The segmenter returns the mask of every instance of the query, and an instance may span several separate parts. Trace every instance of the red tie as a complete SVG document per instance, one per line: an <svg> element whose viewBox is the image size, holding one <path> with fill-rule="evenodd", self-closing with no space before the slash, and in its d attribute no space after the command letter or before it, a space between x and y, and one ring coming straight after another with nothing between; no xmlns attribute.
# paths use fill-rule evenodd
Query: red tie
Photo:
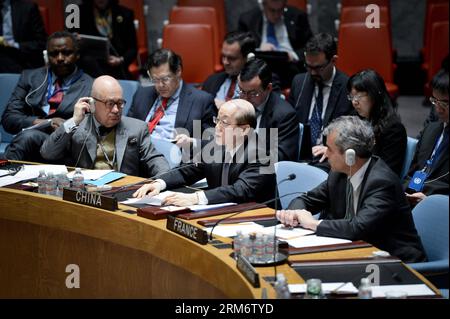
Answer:
<svg viewBox="0 0 450 319"><path fill-rule="evenodd" d="M164 112L167 107L168 98L162 98L162 100L161 104L157 109L154 114L152 119L148 122L148 126L150 134L152 134L153 131L156 126L164 115L165 112Z"/></svg>
<svg viewBox="0 0 450 319"><path fill-rule="evenodd" d="M50 106L49 115L54 113L59 106L62 101L64 96L64 92L61 88L61 83L60 79L57 79L55 83L55 89L53 94L49 100L48 101L48 102Z"/></svg>
<svg viewBox="0 0 450 319"><path fill-rule="evenodd" d="M227 101L231 100L234 96L235 89L236 85L236 78L232 78L230 86L225 99Z"/></svg>

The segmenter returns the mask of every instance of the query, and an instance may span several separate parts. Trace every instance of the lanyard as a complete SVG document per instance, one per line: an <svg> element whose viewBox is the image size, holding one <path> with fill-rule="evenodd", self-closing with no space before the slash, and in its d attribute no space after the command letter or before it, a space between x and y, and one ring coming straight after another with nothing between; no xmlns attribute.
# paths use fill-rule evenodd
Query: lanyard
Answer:
<svg viewBox="0 0 450 319"><path fill-rule="evenodd" d="M68 83L57 90L53 90L53 93L52 90L53 86L52 73L53 72L49 71L49 74L47 82L48 82L47 95L47 101L49 100L55 95L60 92L64 92L68 90L72 84L79 80L82 76L84 72L80 69L72 78Z"/></svg>
<svg viewBox="0 0 450 319"><path fill-rule="evenodd" d="M444 140L445 128L444 129L437 139L432 153L429 159L427 160L425 165L422 171L424 172L432 168L434 162L440 155L442 151L442 148L440 148L441 144L443 141Z"/></svg>

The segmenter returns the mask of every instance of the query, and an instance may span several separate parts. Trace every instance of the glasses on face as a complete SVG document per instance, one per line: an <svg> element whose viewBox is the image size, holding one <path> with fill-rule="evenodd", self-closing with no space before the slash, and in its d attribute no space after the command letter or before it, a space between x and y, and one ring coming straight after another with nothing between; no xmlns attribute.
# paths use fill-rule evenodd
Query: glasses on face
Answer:
<svg viewBox="0 0 450 319"><path fill-rule="evenodd" d="M248 92L241 90L243 89L239 89L238 92L239 97L242 98L250 98L250 99L259 97L260 96L261 96L264 91L256 91L254 90L250 91L246 91Z"/></svg>
<svg viewBox="0 0 450 319"><path fill-rule="evenodd" d="M158 78L156 77L152 77L149 71L148 73L150 80L150 82L154 85L160 84L164 85L168 85L174 77L173 75L169 75Z"/></svg>
<svg viewBox="0 0 450 319"><path fill-rule="evenodd" d="M55 58L60 54L64 56L69 56L75 53L75 51L73 50L66 49L62 50L54 50L48 51L48 55L54 58Z"/></svg>
<svg viewBox="0 0 450 319"><path fill-rule="evenodd" d="M307 70L312 71L320 72L324 70L331 62L331 60L321 65L316 66L312 66L308 64L305 61L304 65Z"/></svg>
<svg viewBox="0 0 450 319"><path fill-rule="evenodd" d="M125 107L126 101L123 99L113 100L111 99L103 100L93 97L94 99L95 100L104 104L110 110L112 110L116 104L119 110L123 109L124 105Z"/></svg>
<svg viewBox="0 0 450 319"><path fill-rule="evenodd" d="M435 106L438 106L442 108L447 109L449 106L449 101L447 100L440 100L434 97L430 97L429 99L431 103Z"/></svg>
<svg viewBox="0 0 450 319"><path fill-rule="evenodd" d="M352 102L354 101L355 102L359 102L362 98L367 96L367 94L362 94L354 95L354 96L350 94L348 94L347 97L348 100Z"/></svg>
<svg viewBox="0 0 450 319"><path fill-rule="evenodd" d="M228 122L221 119L217 117L213 117L213 122L215 125L219 125L223 127L224 128L228 127L232 125L236 125L238 126L242 124L234 123L228 123Z"/></svg>

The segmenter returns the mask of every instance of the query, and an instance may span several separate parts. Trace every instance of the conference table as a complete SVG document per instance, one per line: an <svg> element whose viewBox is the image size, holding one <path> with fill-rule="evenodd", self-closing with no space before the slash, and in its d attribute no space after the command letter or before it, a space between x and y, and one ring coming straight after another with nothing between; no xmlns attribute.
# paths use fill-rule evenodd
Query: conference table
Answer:
<svg viewBox="0 0 450 319"><path fill-rule="evenodd" d="M135 208L121 204L117 211L109 211L64 200L58 197L3 187L0 191L0 298L243 298L260 299L264 294L269 298L275 298L275 291L265 277L274 276L274 267L256 267L260 280L260 287L255 289L237 268L235 259L231 255L230 238L216 236L226 247L218 248L212 244L202 245L166 229L166 219L152 220L137 216ZM370 258L377 247L368 247L295 255L289 257L290 262L318 260L349 260L355 258ZM285 275L289 283L304 283L303 278L287 263L277 266L276 271ZM244 212L239 216L249 216L273 214L273 210L268 207ZM137 182L141 178L128 176L111 184L119 186ZM410 271L439 295L438 290L416 271ZM199 226L195 218L186 222ZM79 285L74 288L74 281Z"/></svg>

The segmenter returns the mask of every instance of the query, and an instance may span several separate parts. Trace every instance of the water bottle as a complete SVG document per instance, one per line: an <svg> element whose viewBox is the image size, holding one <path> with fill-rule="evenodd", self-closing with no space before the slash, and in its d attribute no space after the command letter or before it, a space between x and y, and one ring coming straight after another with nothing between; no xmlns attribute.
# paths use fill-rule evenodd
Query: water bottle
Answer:
<svg viewBox="0 0 450 319"><path fill-rule="evenodd" d="M46 185L47 175L46 175L44 170L40 170L39 173L39 175L37 179L38 189L38 193L42 194L46 194Z"/></svg>
<svg viewBox="0 0 450 319"><path fill-rule="evenodd" d="M359 287L358 296L359 299L372 299L372 291L369 279L367 278L362 278L361 281L361 283Z"/></svg>
<svg viewBox="0 0 450 319"><path fill-rule="evenodd" d="M284 275L285 274L280 273L278 274L277 275L277 279L274 286L276 294L276 298L279 299L290 299L291 296L289 291L287 281Z"/></svg>
<svg viewBox="0 0 450 319"><path fill-rule="evenodd" d="M56 195L57 189L57 180L52 171L47 174L46 187L46 194L49 195Z"/></svg>
<svg viewBox="0 0 450 319"><path fill-rule="evenodd" d="M62 197L63 196L63 192L64 188L70 188L70 182L66 174L62 173L58 175L58 196Z"/></svg>
<svg viewBox="0 0 450 319"><path fill-rule="evenodd" d="M253 250L252 243L252 242L249 236L250 235L244 235L241 242L241 256L246 258L249 262L251 262L252 248Z"/></svg>
<svg viewBox="0 0 450 319"><path fill-rule="evenodd" d="M72 183L72 188L74 188L76 190L84 190L84 177L82 173L80 168L76 168L75 172L73 176Z"/></svg>
<svg viewBox="0 0 450 319"><path fill-rule="evenodd" d="M244 237L241 230L237 230L236 235L234 238L233 244L234 254L235 259L237 259L237 256L241 254L241 250L243 242Z"/></svg>
<svg viewBox="0 0 450 319"><path fill-rule="evenodd" d="M265 253L264 240L261 234L256 234L255 240L254 243L254 261L258 263L262 263L266 261L264 259L265 257Z"/></svg>
<svg viewBox="0 0 450 319"><path fill-rule="evenodd" d="M307 280L307 286L306 293L304 299L325 299L325 297L322 291L322 284L320 279L311 279Z"/></svg>
<svg viewBox="0 0 450 319"><path fill-rule="evenodd" d="M267 239L265 247L265 256L266 262L273 262L274 260L274 254L276 257L277 249L276 251L277 246L275 242L274 241L274 236L272 235L267 235Z"/></svg>

